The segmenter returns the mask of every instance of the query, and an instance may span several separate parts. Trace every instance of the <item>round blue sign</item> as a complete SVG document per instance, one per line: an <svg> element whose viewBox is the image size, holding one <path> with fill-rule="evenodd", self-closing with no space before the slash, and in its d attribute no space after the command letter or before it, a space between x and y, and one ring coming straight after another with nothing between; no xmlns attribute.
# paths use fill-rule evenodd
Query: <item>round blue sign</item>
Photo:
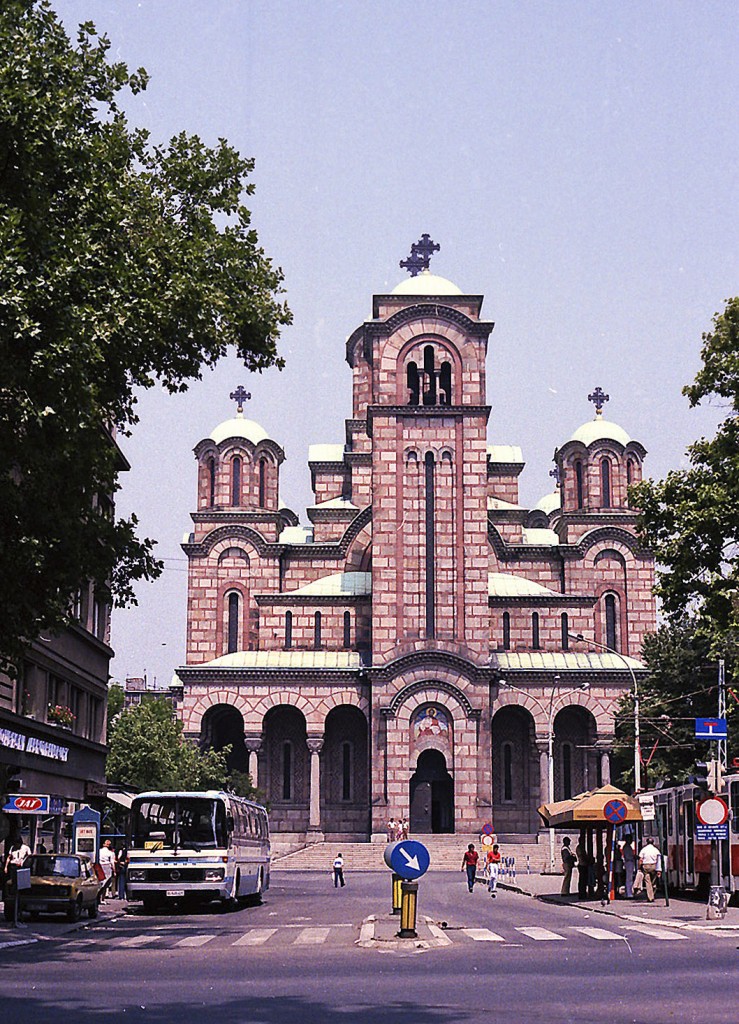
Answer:
<svg viewBox="0 0 739 1024"><path fill-rule="evenodd" d="M627 807L621 800L615 799L610 801L605 805L603 813L606 820L615 825L621 824L625 821L627 814Z"/></svg>
<svg viewBox="0 0 739 1024"><path fill-rule="evenodd" d="M387 866L403 879L410 881L419 878L428 870L430 862L430 855L428 850L422 843L411 840L404 840L387 846L384 853L384 858Z"/></svg>

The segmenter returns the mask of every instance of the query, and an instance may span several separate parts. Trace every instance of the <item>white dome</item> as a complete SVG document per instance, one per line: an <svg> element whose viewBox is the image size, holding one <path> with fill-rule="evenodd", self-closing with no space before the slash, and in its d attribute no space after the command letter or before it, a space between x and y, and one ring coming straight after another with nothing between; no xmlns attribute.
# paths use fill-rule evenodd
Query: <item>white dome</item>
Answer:
<svg viewBox="0 0 739 1024"><path fill-rule="evenodd" d="M462 295L462 291L452 282L442 277L432 274L429 270L425 270L416 276L406 278L393 288L391 295L421 296Z"/></svg>
<svg viewBox="0 0 739 1024"><path fill-rule="evenodd" d="M489 572L488 577L488 596L493 597L532 597L559 596L548 588L537 582L526 578L505 573ZM539 531L548 533L551 531Z"/></svg>
<svg viewBox="0 0 739 1024"><path fill-rule="evenodd" d="M595 419L587 422L577 429L569 440L578 441L587 446L598 440L609 439L616 441L625 446L629 444L631 439L624 429L618 425L601 417L596 417Z"/></svg>
<svg viewBox="0 0 739 1024"><path fill-rule="evenodd" d="M233 437L245 438L255 445L269 437L266 431L254 421L238 415L221 423L212 431L210 437L216 444L220 444L227 439Z"/></svg>
<svg viewBox="0 0 739 1024"><path fill-rule="evenodd" d="M555 491L548 494L541 498L539 502L536 504L535 508L542 511L548 515L555 510L561 508L561 494L558 488Z"/></svg>

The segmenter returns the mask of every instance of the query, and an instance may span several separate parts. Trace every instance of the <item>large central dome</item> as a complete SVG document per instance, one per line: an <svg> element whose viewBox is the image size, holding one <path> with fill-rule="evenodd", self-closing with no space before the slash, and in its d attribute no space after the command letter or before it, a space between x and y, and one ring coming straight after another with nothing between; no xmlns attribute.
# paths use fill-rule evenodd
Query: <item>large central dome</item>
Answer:
<svg viewBox="0 0 739 1024"><path fill-rule="evenodd" d="M406 278L393 288L391 294L412 296L429 295L435 296L448 295L462 295L463 293L455 284L447 279L433 274L429 270L424 270L416 276Z"/></svg>

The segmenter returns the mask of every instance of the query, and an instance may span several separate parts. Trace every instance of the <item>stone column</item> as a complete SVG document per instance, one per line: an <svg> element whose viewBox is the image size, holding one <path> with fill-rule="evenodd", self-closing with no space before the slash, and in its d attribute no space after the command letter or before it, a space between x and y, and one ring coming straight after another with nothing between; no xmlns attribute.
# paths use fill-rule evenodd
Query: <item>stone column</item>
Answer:
<svg viewBox="0 0 739 1024"><path fill-rule="evenodd" d="M262 747L263 737L261 733L244 735L244 742L248 758L248 766L247 771L251 778L253 787L258 788L259 783L258 760L258 754Z"/></svg>
<svg viewBox="0 0 739 1024"><path fill-rule="evenodd" d="M320 808L321 781L320 774L320 752L322 748L324 739L323 735L317 736L307 736L307 744L310 755L309 831L314 834L321 832Z"/></svg>
<svg viewBox="0 0 739 1024"><path fill-rule="evenodd" d="M540 783L539 792L539 805L549 803L553 801L553 795L549 791L549 753L548 740L536 739L536 748L539 754Z"/></svg>

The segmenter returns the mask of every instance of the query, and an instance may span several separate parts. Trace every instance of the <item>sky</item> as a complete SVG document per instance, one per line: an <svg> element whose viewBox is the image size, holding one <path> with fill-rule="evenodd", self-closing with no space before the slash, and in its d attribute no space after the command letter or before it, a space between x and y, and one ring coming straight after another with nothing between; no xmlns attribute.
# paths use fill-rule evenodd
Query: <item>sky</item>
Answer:
<svg viewBox="0 0 739 1024"><path fill-rule="evenodd" d="M157 388L140 395L138 426L120 443L132 466L116 499L120 514L135 512L166 566L158 582L138 586L138 607L113 611L113 679L145 675L166 686L185 655L187 562L180 546L197 498L194 446L235 411L228 394L240 383L253 395L245 410L284 448L280 494L306 525L305 507L312 503L306 453L311 443L343 443L345 418L351 416L351 378L344 354L345 338L371 314L373 294L389 292L406 274L397 265L424 231L441 245L430 267L468 293L485 295L483 315L495 323L488 354L489 443L521 445L525 459L520 502L531 506L552 489L552 453L594 412L586 397L598 385L611 396L604 413L648 449L645 473L656 478L686 464L686 445L713 430L724 412L718 405L691 410L681 392L699 367L701 338L728 297L737 295L738 179L736 166L737 8L733 1L498 0L455 2L388 0L57 0L52 4L70 32L89 19L111 39L111 56L152 75L147 92L123 100L131 124L148 129L157 144L184 130L213 145L221 136L256 162L248 204L261 244L285 275L286 298L295 317L278 346L287 367L251 375L231 355L182 395L169 396Z"/></svg>

